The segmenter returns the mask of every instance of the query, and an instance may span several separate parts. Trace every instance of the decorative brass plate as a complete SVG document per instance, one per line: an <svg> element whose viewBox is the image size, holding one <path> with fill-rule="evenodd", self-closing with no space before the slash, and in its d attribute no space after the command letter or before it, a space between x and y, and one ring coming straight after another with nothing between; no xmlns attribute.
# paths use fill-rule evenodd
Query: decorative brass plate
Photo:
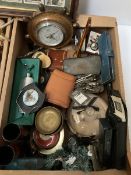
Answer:
<svg viewBox="0 0 131 175"><path fill-rule="evenodd" d="M28 32L30 36L31 39L37 44L46 48L60 48L66 45L71 41L73 34L73 27L71 22L70 19L63 15L58 13L50 12L45 12L47 13L42 13L34 17L28 24Z"/></svg>

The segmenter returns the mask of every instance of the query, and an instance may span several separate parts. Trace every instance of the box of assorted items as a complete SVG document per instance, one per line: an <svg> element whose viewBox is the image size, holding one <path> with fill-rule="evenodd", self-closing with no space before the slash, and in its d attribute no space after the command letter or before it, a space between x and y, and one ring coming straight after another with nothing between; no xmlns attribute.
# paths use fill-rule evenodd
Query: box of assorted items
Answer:
<svg viewBox="0 0 131 175"><path fill-rule="evenodd" d="M67 14L65 1L56 1L48 1L48 9L53 9L44 11L25 20L14 18L12 34L4 78L0 104L0 122L1 128L0 132L1 136L0 143L0 174L22 174L26 172L16 170L32 170L28 173L32 173L40 174L44 173L48 174L52 173L57 174L64 170L63 174L70 174L70 171L74 174L103 174L122 175L127 174L127 166L128 162L127 155L128 145L126 144L128 139L127 134L127 111L124 99L124 93L121 64L117 26L116 19L112 17L100 17L96 16L80 15L75 19L75 15L70 8ZM61 7L60 12L56 6ZM72 4L77 1L71 1ZM63 14L61 12L63 7ZM39 170L34 172L33 170Z"/></svg>

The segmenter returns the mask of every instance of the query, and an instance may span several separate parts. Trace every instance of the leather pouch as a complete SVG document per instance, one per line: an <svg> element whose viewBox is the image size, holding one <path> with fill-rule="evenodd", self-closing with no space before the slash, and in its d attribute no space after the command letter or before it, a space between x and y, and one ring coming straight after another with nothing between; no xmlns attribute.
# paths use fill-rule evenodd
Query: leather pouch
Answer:
<svg viewBox="0 0 131 175"><path fill-rule="evenodd" d="M79 58L75 58L65 59L64 62L64 72L66 72L74 75L89 74L100 74L101 66L101 61L100 56L87 56L89 57Z"/></svg>
<svg viewBox="0 0 131 175"><path fill-rule="evenodd" d="M54 70L48 82L45 90L48 102L55 104L64 108L68 108L70 103L70 96L74 88L75 84L75 82L76 78L72 75L68 74L58 70Z"/></svg>
<svg viewBox="0 0 131 175"><path fill-rule="evenodd" d="M58 69L62 70L63 66L63 62L66 57L67 59L67 51L63 50L55 50L51 49L50 51L49 49L48 55L51 59L51 66L48 68L52 71L56 69Z"/></svg>

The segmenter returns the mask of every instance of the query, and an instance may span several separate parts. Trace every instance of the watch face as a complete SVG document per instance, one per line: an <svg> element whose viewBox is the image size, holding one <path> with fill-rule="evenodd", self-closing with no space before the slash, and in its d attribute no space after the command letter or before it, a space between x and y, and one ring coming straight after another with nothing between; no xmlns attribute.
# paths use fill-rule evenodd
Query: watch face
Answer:
<svg viewBox="0 0 131 175"><path fill-rule="evenodd" d="M45 45L52 46L56 46L60 44L60 42L61 44L64 38L64 33L62 28L63 27L54 22L47 22L43 24L40 24L38 27L37 33L38 37L38 38L41 43Z"/></svg>
<svg viewBox="0 0 131 175"><path fill-rule="evenodd" d="M29 89L31 90L28 90L24 93L23 98L23 103L27 106L33 106L38 102L39 96L37 91L33 89Z"/></svg>
<svg viewBox="0 0 131 175"><path fill-rule="evenodd" d="M50 6L64 7L65 7L65 0L45 0L45 5Z"/></svg>

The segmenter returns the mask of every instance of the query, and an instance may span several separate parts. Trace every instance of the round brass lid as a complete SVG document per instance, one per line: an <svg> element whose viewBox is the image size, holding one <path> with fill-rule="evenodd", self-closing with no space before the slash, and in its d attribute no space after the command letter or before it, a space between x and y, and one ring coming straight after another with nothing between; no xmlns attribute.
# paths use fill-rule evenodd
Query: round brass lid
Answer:
<svg viewBox="0 0 131 175"><path fill-rule="evenodd" d="M38 51L37 52L33 54L32 58L39 58L42 62L42 68L48 68L51 64L51 59L49 58L50 57L45 54L45 53Z"/></svg>
<svg viewBox="0 0 131 175"><path fill-rule="evenodd" d="M57 109L53 107L46 107L42 109L37 113L35 121L35 125L38 131L42 134L51 134L58 130L62 122L62 117L61 112Z"/></svg>

